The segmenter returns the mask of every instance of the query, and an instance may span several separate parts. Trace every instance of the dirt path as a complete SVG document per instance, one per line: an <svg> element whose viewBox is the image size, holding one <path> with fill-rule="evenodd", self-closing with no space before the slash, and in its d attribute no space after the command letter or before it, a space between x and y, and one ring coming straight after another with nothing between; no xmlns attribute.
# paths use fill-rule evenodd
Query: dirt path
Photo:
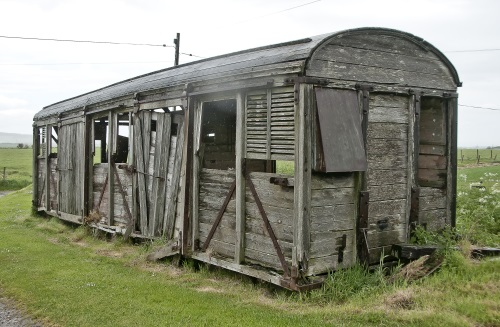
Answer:
<svg viewBox="0 0 500 327"><path fill-rule="evenodd" d="M14 191L0 191L0 199L3 195L4 196Z"/></svg>
<svg viewBox="0 0 500 327"><path fill-rule="evenodd" d="M0 298L0 327L40 327L44 326L41 323L35 322L30 318L23 315L18 310L13 307L12 303L11 303L3 298Z"/></svg>

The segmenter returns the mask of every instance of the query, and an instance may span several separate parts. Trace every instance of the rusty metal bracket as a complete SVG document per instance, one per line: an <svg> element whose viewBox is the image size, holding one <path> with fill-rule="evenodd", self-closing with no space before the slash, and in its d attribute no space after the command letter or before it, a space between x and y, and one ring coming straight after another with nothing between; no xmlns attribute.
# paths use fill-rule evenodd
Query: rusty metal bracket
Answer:
<svg viewBox="0 0 500 327"><path fill-rule="evenodd" d="M218 214L207 237L207 238L204 243L202 249L203 252L207 250L209 244L221 220L229 202L235 190L236 186L236 179L231 185L230 189L222 206L218 213Z"/></svg>
<svg viewBox="0 0 500 327"><path fill-rule="evenodd" d="M275 234L270 223L259 197L257 193L254 185L249 175L246 176L247 183L250 189L263 220L267 231L271 239L279 259L284 272L284 278L290 277L290 272L289 268Z"/></svg>

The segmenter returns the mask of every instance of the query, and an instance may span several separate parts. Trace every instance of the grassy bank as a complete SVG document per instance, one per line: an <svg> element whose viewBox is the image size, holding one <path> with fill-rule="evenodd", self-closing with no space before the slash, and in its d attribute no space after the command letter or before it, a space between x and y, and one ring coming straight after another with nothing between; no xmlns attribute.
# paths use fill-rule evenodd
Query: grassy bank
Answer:
<svg viewBox="0 0 500 327"><path fill-rule="evenodd" d="M414 284L398 283L357 283L361 286L343 297L323 297L321 291L307 296L287 293L260 283L255 284L250 279L203 266L197 271L190 261L180 268L168 262L151 264L145 261L148 245L131 245L118 240L110 242L89 236L84 228L70 227L55 219L47 219L31 215L29 190L23 189L0 199L0 287L4 296L12 298L19 302L25 310L36 318L60 326L230 326L316 326L333 325L356 326L427 326L444 325L463 326L500 325L500 261L473 262L456 260L435 275ZM348 273L355 282L361 278Z"/></svg>

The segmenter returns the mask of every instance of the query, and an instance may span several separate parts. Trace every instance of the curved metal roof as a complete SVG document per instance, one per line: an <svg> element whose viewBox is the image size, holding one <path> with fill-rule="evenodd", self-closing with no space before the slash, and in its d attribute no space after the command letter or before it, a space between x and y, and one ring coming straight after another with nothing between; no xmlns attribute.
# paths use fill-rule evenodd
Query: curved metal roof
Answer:
<svg viewBox="0 0 500 327"><path fill-rule="evenodd" d="M457 85L460 85L456 70L446 57L436 48L422 39L411 34L395 30L383 28L361 28L320 35L309 38L241 51L192 62L142 75L113 84L91 92L87 93L46 106L34 116L34 120L44 118L90 105L139 92L164 88L168 86L182 85L189 82L201 81L213 77L221 77L230 76L241 70L281 63L297 61L307 61L318 47L329 39L338 35L349 33L374 33L378 32L405 38L422 46L436 54L447 66Z"/></svg>

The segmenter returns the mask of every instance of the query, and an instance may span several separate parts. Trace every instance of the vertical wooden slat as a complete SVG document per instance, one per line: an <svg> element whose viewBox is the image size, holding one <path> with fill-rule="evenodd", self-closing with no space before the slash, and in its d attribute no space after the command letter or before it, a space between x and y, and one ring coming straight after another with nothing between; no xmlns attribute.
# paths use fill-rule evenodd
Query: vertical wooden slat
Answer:
<svg viewBox="0 0 500 327"><path fill-rule="evenodd" d="M179 124L177 131L177 137L173 169L171 180L171 182L167 189L168 194L167 197L167 202L165 206L165 211L164 226L163 230L166 237L168 239L172 238L174 230L176 214L175 210L176 206L177 198L179 187L184 148L184 124Z"/></svg>
<svg viewBox="0 0 500 327"><path fill-rule="evenodd" d="M157 114L156 125L156 129L155 150L153 158L152 183L151 194L148 194L148 197L151 197L149 209L148 235L153 236L155 235L155 228L156 224L157 212L159 208L158 204L159 196L159 189L160 169L159 171L160 162L163 158L162 157L163 152L162 151L163 147L162 146L164 141L163 136L164 123L163 114ZM150 173L149 170L146 172Z"/></svg>
<svg viewBox="0 0 500 327"><path fill-rule="evenodd" d="M420 120L421 98L421 91L414 91L411 97L410 105L409 133L413 134L408 136L408 152L409 156L408 169L408 186L410 195L407 199L410 206L410 211L406 213L408 217L407 234L407 241L410 238L412 233L419 221L418 190L419 186L418 181L418 161L420 149Z"/></svg>
<svg viewBox="0 0 500 327"><path fill-rule="evenodd" d="M186 133L186 163L185 170L186 172L184 182L184 206L183 210L182 235L182 243L181 254L185 256L188 252L189 226L190 222L189 217L191 199L192 171L193 150L194 114L194 105L193 100L189 99L185 107L186 113L185 123L187 124Z"/></svg>
<svg viewBox="0 0 500 327"><path fill-rule="evenodd" d="M191 215L192 226L191 230L192 236L192 249L195 250L198 243L198 237L199 225L198 221L199 207L199 176L202 164L198 155L200 147L201 131L201 127L203 119L203 102L197 101L195 106L194 115L194 133L193 138L194 150L192 154L193 158L192 181L192 211Z"/></svg>
<svg viewBox="0 0 500 327"><path fill-rule="evenodd" d="M141 234L147 232L147 196L146 179L144 173L146 169L145 167L143 146L144 148L142 124L141 119L144 112L134 113L134 136L135 154L137 170L137 177L139 204L139 222Z"/></svg>
<svg viewBox="0 0 500 327"><path fill-rule="evenodd" d="M311 114L308 113L313 107L313 86L306 84L297 84L299 100L295 105L295 138L296 142L295 153L295 175L294 202L293 239L295 254L292 258L292 262L293 266L298 267L300 262L307 265L308 252L310 240L309 230L310 220L310 207L311 193L310 189L311 177Z"/></svg>
<svg viewBox="0 0 500 327"><path fill-rule="evenodd" d="M405 228L407 232L406 238L408 242L410 238L410 222L413 218L411 212L412 188L415 189L418 179L415 175L414 166L414 162L419 160L418 159L419 154L414 152L415 133L416 115L416 106L415 108L416 100L415 95L411 95L409 98L409 110L408 129L407 152L408 159L407 174L407 197L406 195L407 202L406 207Z"/></svg>
<svg viewBox="0 0 500 327"><path fill-rule="evenodd" d="M448 157L447 190L448 216L447 223L454 227L456 226L456 202L457 180L457 123L458 119L457 100L458 95L455 93L450 95L450 97L447 102L447 115L448 119L447 126L447 141Z"/></svg>
<svg viewBox="0 0 500 327"><path fill-rule="evenodd" d="M115 129L115 125L114 121L117 119L116 115L111 110L108 115L108 169L108 223L109 227L113 225L114 215L114 187L115 177L113 171L114 164L114 159L115 139L116 139L115 135L117 132Z"/></svg>
<svg viewBox="0 0 500 327"><path fill-rule="evenodd" d="M272 96L272 89L268 87L267 92L267 129L266 133L267 138L266 149L266 159L269 160L271 159L271 122Z"/></svg>
<svg viewBox="0 0 500 327"><path fill-rule="evenodd" d="M37 157L38 159L39 147L39 139L38 128L34 123L33 125L33 140L32 163L32 169L33 183L32 200L32 204L34 207L38 207L39 200L38 197L38 183L39 185L38 178L38 173L39 167Z"/></svg>
<svg viewBox="0 0 500 327"><path fill-rule="evenodd" d="M170 149L171 115L166 113L164 114L158 114L157 125L157 135L154 159L154 170L155 178L153 182L152 203L154 209L150 221L150 233L155 236L160 235L163 224L163 220L165 205L165 194L168 169L168 162Z"/></svg>
<svg viewBox="0 0 500 327"><path fill-rule="evenodd" d="M149 208L151 207L149 192L149 187L152 183L151 176L148 175L149 171L150 161L151 141L152 133L151 127L152 121L151 112L147 111L141 111L142 133L142 138L141 136L142 144L144 168L143 172L145 179L146 194L145 192L147 207L148 215L149 215L146 219L150 218L150 212Z"/></svg>
<svg viewBox="0 0 500 327"><path fill-rule="evenodd" d="M236 181L236 231L235 258L235 263L242 263L245 255L245 242L246 202L246 187L245 178L246 170L244 166L245 142L245 113L244 104L245 98L243 92L238 92L236 99L236 151L236 176L235 174Z"/></svg>
<svg viewBox="0 0 500 327"><path fill-rule="evenodd" d="M46 211L50 211L50 156L52 143L51 132L52 127L51 125L45 125L46 135L45 148L46 146L45 154L46 152L45 159L45 184L44 186L45 190L44 194L45 198L45 205Z"/></svg>
<svg viewBox="0 0 500 327"><path fill-rule="evenodd" d="M91 152L86 151L86 178L85 176L86 184L86 195L84 195L85 206L86 208L84 214L88 215L92 209L94 201L93 195L93 191L94 167L95 145L95 127L94 120L91 116L87 116L86 123L86 135L90 134L87 140L87 147Z"/></svg>

